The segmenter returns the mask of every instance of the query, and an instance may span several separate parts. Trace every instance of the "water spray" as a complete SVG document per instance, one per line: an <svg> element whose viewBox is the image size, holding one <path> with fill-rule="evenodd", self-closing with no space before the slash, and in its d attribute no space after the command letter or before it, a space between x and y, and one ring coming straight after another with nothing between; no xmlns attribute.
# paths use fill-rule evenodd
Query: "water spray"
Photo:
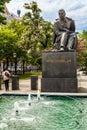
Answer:
<svg viewBox="0 0 87 130"><path fill-rule="evenodd" d="M37 100L40 100L40 90L38 88L37 95Z"/></svg>
<svg viewBox="0 0 87 130"><path fill-rule="evenodd" d="M20 115L19 114L19 106L18 102L15 102L14 104L14 108L16 116Z"/></svg>
<svg viewBox="0 0 87 130"><path fill-rule="evenodd" d="M31 94L29 94L28 97L28 105L31 106Z"/></svg>

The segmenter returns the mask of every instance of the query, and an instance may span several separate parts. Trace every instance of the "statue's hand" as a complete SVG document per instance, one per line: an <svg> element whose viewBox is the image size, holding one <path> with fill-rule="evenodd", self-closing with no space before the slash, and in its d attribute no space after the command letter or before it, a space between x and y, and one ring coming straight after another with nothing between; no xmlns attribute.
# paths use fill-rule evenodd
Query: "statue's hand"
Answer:
<svg viewBox="0 0 87 130"><path fill-rule="evenodd" d="M68 33L71 33L69 32L71 31L66 28L64 28L64 31Z"/></svg>
<svg viewBox="0 0 87 130"><path fill-rule="evenodd" d="M71 32L68 30L65 31L69 34Z"/></svg>

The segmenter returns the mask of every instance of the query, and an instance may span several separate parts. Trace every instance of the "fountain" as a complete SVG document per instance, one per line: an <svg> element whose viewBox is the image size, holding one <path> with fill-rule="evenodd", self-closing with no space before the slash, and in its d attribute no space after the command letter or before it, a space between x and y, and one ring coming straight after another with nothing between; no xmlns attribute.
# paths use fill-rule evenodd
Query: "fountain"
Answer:
<svg viewBox="0 0 87 130"><path fill-rule="evenodd" d="M15 96L15 99L14 96L2 96L2 98L0 98L0 111L1 109L0 116L0 129L9 130L22 130L20 129L27 130L67 130L71 129L74 130L81 129L86 129L87 125L87 108L86 106L87 102L86 98L75 97L75 98L68 96L43 95L40 94L40 91L38 91L37 94L29 94L26 96ZM32 98L32 105L31 102L31 96ZM82 102L84 103L81 103Z"/></svg>
<svg viewBox="0 0 87 130"><path fill-rule="evenodd" d="M31 94L29 94L28 97L28 105L31 106Z"/></svg>
<svg viewBox="0 0 87 130"><path fill-rule="evenodd" d="M37 100L40 100L40 90L38 88L37 95Z"/></svg>
<svg viewBox="0 0 87 130"><path fill-rule="evenodd" d="M14 108L16 116L20 115L19 114L19 105L17 101L14 103Z"/></svg>

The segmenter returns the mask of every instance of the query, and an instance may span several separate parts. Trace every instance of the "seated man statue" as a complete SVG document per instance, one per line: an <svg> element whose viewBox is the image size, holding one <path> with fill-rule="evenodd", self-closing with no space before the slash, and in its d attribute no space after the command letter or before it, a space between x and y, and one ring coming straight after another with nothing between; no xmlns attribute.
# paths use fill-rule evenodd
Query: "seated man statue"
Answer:
<svg viewBox="0 0 87 130"><path fill-rule="evenodd" d="M76 50L77 42L77 37L75 31L75 24L73 20L71 18L65 17L66 15L65 10L61 9L58 11L59 17L54 24L54 32L53 37L54 49L52 50L56 51L57 50L62 51L66 50L67 51L71 51Z"/></svg>

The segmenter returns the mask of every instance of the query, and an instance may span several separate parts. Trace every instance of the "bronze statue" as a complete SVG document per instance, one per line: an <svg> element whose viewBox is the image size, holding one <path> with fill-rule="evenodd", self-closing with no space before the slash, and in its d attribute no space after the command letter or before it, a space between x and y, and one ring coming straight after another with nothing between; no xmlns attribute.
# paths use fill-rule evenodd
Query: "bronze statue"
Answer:
<svg viewBox="0 0 87 130"><path fill-rule="evenodd" d="M53 37L54 49L52 50L56 51L60 50L58 51L72 51L76 50L77 44L77 36L75 30L75 25L74 20L70 19L72 18L66 17L66 14L64 9L63 9L61 9L58 11L59 17L54 24L54 32Z"/></svg>

